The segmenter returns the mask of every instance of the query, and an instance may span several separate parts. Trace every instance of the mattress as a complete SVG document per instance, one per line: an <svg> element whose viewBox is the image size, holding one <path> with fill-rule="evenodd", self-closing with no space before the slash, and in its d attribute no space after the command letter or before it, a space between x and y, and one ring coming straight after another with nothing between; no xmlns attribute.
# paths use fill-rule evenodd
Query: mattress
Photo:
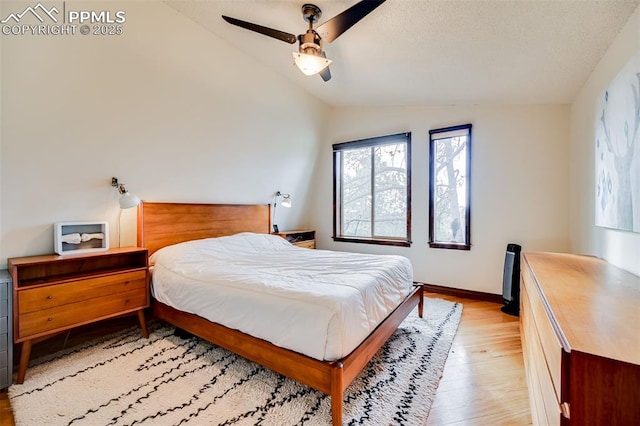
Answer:
<svg viewBox="0 0 640 426"><path fill-rule="evenodd" d="M413 288L413 271L410 261L406 257L395 255L377 255L306 249L294 246L281 237L265 234L242 233L231 236L190 241L162 248L151 256L152 276L152 295L156 300L179 310L195 314L214 322L319 360L337 360L349 354L406 298Z"/></svg>

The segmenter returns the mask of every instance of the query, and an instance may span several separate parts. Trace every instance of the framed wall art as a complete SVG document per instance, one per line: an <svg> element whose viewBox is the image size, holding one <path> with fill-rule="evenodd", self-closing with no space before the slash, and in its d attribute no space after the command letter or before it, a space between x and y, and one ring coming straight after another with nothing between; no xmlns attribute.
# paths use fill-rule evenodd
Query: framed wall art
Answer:
<svg viewBox="0 0 640 426"><path fill-rule="evenodd" d="M595 157L595 197L596 205L595 222L596 226L640 233L640 51L638 51L618 74L599 98L596 110Z"/></svg>

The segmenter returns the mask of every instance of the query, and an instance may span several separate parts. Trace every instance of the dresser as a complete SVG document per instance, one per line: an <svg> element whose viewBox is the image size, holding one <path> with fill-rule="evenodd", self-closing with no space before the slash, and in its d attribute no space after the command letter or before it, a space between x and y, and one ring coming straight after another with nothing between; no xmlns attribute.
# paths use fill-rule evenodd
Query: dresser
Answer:
<svg viewBox="0 0 640 426"><path fill-rule="evenodd" d="M149 287L148 250L141 248L131 247L111 249L99 252L80 254L32 256L8 259L8 266L13 282L13 342L22 344L17 382L22 383L25 377L32 345L42 339L74 327L129 313L137 313L143 336L148 337L143 309L149 307Z"/></svg>
<svg viewBox="0 0 640 426"><path fill-rule="evenodd" d="M13 351L12 324L12 294L11 279L7 270L1 270L0 273L0 389L8 388L12 383L13 363L13 359L12 355Z"/></svg>
<svg viewBox="0 0 640 426"><path fill-rule="evenodd" d="M555 253L522 253L521 269L520 320L524 362L534 425L587 425L591 426L640 425L640 278L595 257Z"/></svg>

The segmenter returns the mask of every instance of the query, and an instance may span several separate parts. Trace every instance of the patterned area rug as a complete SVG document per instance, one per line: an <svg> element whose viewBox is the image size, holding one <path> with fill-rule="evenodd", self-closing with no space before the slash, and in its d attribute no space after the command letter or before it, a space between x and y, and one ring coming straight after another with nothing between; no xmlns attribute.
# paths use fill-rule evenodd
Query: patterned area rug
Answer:
<svg viewBox="0 0 640 426"><path fill-rule="evenodd" d="M158 322L151 322L149 339L141 338L137 328L37 360L29 369L24 384L10 386L9 395L17 425L260 425L329 425L331 421L330 398L325 395L197 338L181 338L173 335L174 329ZM390 425L420 425L426 421L462 311L462 305L438 299L425 299L424 319L418 318L417 311L412 312L395 333L346 391L344 409L344 424Z"/></svg>

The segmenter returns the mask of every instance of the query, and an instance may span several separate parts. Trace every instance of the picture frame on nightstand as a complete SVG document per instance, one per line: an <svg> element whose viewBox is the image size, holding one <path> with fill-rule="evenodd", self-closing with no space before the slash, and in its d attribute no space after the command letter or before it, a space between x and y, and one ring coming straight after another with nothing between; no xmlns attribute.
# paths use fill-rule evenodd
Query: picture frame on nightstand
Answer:
<svg viewBox="0 0 640 426"><path fill-rule="evenodd" d="M77 254L104 251L109 250L109 226L107 221L86 221L84 222L58 222L54 224L54 252L60 255Z"/></svg>

